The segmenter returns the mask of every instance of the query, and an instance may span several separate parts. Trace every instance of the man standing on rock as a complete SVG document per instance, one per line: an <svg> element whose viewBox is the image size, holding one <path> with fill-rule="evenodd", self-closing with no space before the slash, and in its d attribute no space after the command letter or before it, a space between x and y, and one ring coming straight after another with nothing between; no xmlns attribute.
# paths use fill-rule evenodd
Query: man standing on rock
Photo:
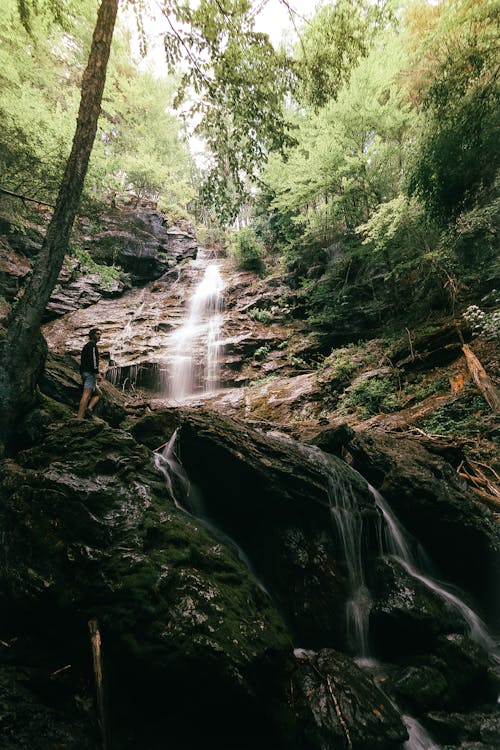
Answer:
<svg viewBox="0 0 500 750"><path fill-rule="evenodd" d="M84 346L81 353L81 362L80 369L83 385L83 391L79 407L77 418L81 420L85 417L86 410L91 413L102 395L101 391L97 385L97 378L99 375L99 353L97 348L97 344L101 336L100 330L94 327L88 332L89 340Z"/></svg>

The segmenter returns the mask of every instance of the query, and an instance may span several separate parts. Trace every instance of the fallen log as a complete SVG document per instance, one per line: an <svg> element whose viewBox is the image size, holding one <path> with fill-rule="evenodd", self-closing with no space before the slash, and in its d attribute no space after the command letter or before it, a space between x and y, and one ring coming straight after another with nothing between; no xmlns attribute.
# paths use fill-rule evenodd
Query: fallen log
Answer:
<svg viewBox="0 0 500 750"><path fill-rule="evenodd" d="M461 346L464 353L469 371L476 385L489 405L494 414L500 413L500 395L496 387L487 374L481 363L466 343Z"/></svg>

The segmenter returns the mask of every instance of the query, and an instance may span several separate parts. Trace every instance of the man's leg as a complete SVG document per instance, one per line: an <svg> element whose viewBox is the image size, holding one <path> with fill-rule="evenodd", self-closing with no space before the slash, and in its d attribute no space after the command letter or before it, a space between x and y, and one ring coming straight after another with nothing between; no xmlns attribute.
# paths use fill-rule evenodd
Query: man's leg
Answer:
<svg viewBox="0 0 500 750"><path fill-rule="evenodd" d="M86 409L92 394L92 389L84 389L82 395L80 403L78 412L77 419L84 419Z"/></svg>
<svg viewBox="0 0 500 750"><path fill-rule="evenodd" d="M101 390L97 387L93 390L93 394L89 404L88 405L88 410L92 412L94 407L100 399L102 394Z"/></svg>

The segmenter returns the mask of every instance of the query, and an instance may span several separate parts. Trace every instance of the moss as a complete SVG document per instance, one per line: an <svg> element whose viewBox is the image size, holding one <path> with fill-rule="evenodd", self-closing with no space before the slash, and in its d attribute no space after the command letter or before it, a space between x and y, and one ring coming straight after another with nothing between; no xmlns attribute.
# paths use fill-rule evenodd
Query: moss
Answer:
<svg viewBox="0 0 500 750"><path fill-rule="evenodd" d="M112 265L99 264L95 262L91 255L86 251L81 248L73 247L72 252L79 262L84 272L99 275L101 282L104 288L109 288L116 280L128 281L127 275L120 269Z"/></svg>
<svg viewBox="0 0 500 750"><path fill-rule="evenodd" d="M446 435L457 435L468 438L478 437L482 432L482 422L481 417L489 414L489 408L482 396L472 388L466 388L461 397L451 402L438 407L430 417L421 420L417 423L425 432Z"/></svg>

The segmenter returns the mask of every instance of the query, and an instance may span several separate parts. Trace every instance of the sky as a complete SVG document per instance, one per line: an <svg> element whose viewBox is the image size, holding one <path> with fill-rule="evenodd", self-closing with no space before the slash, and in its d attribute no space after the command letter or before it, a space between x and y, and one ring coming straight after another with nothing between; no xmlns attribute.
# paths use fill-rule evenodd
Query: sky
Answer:
<svg viewBox="0 0 500 750"><path fill-rule="evenodd" d="M296 13L293 22L290 13L286 6L279 0L253 0L254 7L261 8L255 20L255 28L268 34L274 46L278 46L283 38L293 42L296 35L295 26L299 27L304 23L304 19L312 17L318 0L286 0L287 5ZM168 75L163 44L163 31L166 27L166 23L160 14L155 21L146 19L145 26L148 43L148 53L146 59L141 61L139 65L151 69L154 74L160 77ZM203 141L192 134L195 122L188 120L188 129L191 133L188 137L191 154L199 166L203 166L205 157L205 147ZM138 46L134 50L134 42L132 45L134 57L140 58ZM154 0L149 0L150 8L154 7Z"/></svg>
<svg viewBox="0 0 500 750"><path fill-rule="evenodd" d="M280 0L253 0L254 7L263 6L256 17L255 26L257 30L267 33L275 47L279 44L283 37L293 39L296 34L293 21L287 8ZM155 21L146 21L145 25L148 38L149 49L146 64L152 67L157 75L167 75L167 67L165 62L162 41L162 31L166 24L160 14ZM287 5L296 12L294 16L295 24L298 28L303 23L303 19L313 15L317 0L286 0ZM151 8L155 7L154 2L150 1ZM139 56L138 49L134 51Z"/></svg>
<svg viewBox="0 0 500 750"><path fill-rule="evenodd" d="M265 6L256 19L256 28L268 34L274 44L278 44L284 33L288 33L295 34L294 29L289 12L280 0L268 0ZM295 22L298 27L303 23L302 17L311 17L316 4L315 0L287 0L289 6L299 14L295 18Z"/></svg>

